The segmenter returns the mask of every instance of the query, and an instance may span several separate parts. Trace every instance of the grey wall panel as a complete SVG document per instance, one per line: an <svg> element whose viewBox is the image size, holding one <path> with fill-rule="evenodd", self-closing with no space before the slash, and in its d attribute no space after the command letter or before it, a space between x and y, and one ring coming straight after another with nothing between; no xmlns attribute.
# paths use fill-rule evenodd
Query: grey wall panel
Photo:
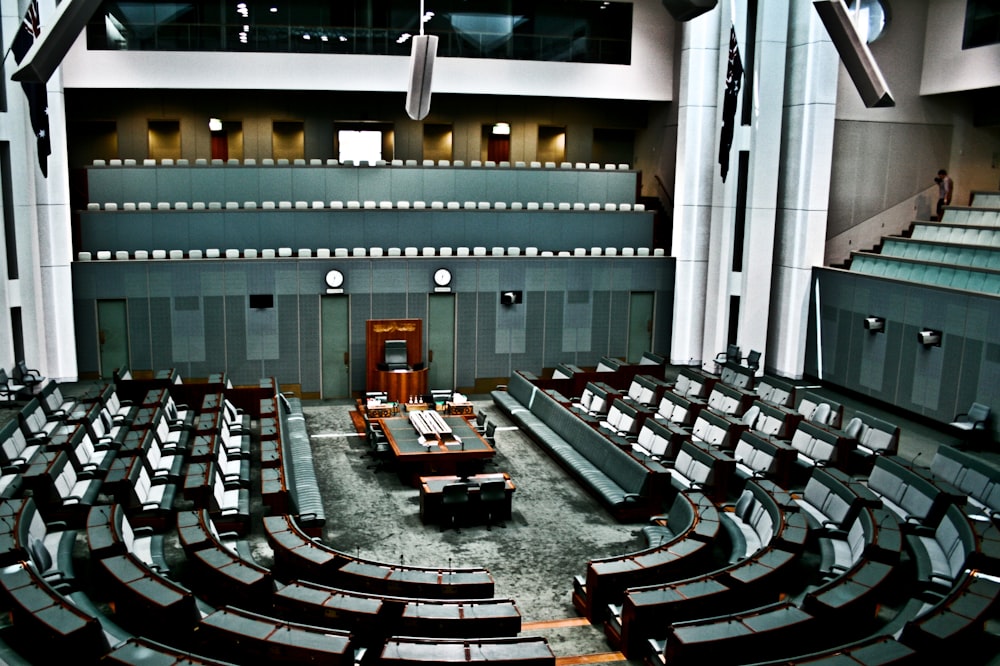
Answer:
<svg viewBox="0 0 1000 666"><path fill-rule="evenodd" d="M359 290L350 295L350 351L350 369L352 390L363 391L366 384L366 345L367 321L372 318L372 296L369 290Z"/></svg>
<svg viewBox="0 0 1000 666"><path fill-rule="evenodd" d="M974 400L989 404L996 410L1000 404L1000 352L988 338L1000 325L1000 299L954 290L923 286L831 269L813 269L822 304L819 331L815 330L815 301L810 310L810 339L807 351L807 372L818 375L816 340L822 340L823 349L822 379L940 422L948 422ZM943 331L941 347L925 348L917 342L917 332L926 327ZM886 318L885 333L873 334L863 329L862 319L870 314Z"/></svg>
<svg viewBox="0 0 1000 666"><path fill-rule="evenodd" d="M289 246L290 240L290 235L286 226L283 226L283 220L288 220L285 216L286 211L269 210L267 211L261 211L258 215L258 224L261 247L274 249Z"/></svg>
<svg viewBox="0 0 1000 666"><path fill-rule="evenodd" d="M416 231L414 223L404 224L400 222L400 216L394 211L366 211L363 220L364 237L369 246L386 248L393 247L402 248L418 240L420 235Z"/></svg>
<svg viewBox="0 0 1000 666"><path fill-rule="evenodd" d="M661 289L656 292L655 301L656 314L654 324L653 351L668 359L671 346L673 307L673 292L672 287L674 283L673 269L674 265L671 261L669 281L662 281L663 286L668 284L670 288Z"/></svg>
<svg viewBox="0 0 1000 666"><path fill-rule="evenodd" d="M300 344L300 333L306 332L299 307L299 296L293 293L276 296L275 301L280 315L278 319L278 354L277 359L265 361L265 367L273 363L276 370L270 371L266 374L284 378L293 378L294 383L302 384L302 378L300 362L302 355ZM319 391L319 385L315 384L312 390ZM313 333L318 332L318 326L314 324ZM318 366L318 361L311 364ZM317 355L310 357L319 359Z"/></svg>
<svg viewBox="0 0 1000 666"><path fill-rule="evenodd" d="M149 369L159 367L154 364L151 342L151 315L149 297L144 293L138 297L129 297L127 303L127 313L129 325L129 360L131 367L139 369ZM144 278L141 283L144 288L146 284Z"/></svg>
<svg viewBox="0 0 1000 666"><path fill-rule="evenodd" d="M398 167L393 169L390 184L390 189L386 198L391 199L394 203L401 200L410 201L417 199L427 201L427 194L421 189L423 181L422 171L418 169L406 168L399 169Z"/></svg>
<svg viewBox="0 0 1000 666"><path fill-rule="evenodd" d="M426 198L428 202L437 200L445 202L450 201L457 200L455 188L455 178L453 170L434 167L421 169L422 183L423 181L421 193Z"/></svg>
<svg viewBox="0 0 1000 666"><path fill-rule="evenodd" d="M262 201L292 201L292 179L293 167L273 167L263 167L260 171L260 196Z"/></svg>
<svg viewBox="0 0 1000 666"><path fill-rule="evenodd" d="M105 168L100 167L87 169L88 201L103 204L109 202L121 203L123 194L123 170L118 168Z"/></svg>
<svg viewBox="0 0 1000 666"><path fill-rule="evenodd" d="M572 203L578 201L579 189L576 173L572 171L564 170L554 170L546 172L549 174L548 183L548 190L543 201L550 201L555 203L564 202Z"/></svg>
<svg viewBox="0 0 1000 666"><path fill-rule="evenodd" d="M457 386L472 386L477 375L476 368L476 351L478 344L477 335L478 329L478 301L476 292L464 291L456 294L456 318L457 322L455 371ZM477 322L477 327L464 325L469 322Z"/></svg>
<svg viewBox="0 0 1000 666"><path fill-rule="evenodd" d="M259 362L251 362L248 358L246 332L246 317L247 301L245 293L238 295L228 295L224 298L226 353L226 369L232 381L237 384L247 384L255 382L261 378Z"/></svg>
<svg viewBox="0 0 1000 666"><path fill-rule="evenodd" d="M608 332L607 355L614 357L626 358L628 353L628 331L629 317L630 295L628 291L616 290L609 292L610 299L606 316L609 323ZM595 308L595 321L600 320L602 313L599 309Z"/></svg>
<svg viewBox="0 0 1000 666"><path fill-rule="evenodd" d="M407 312L407 301L406 294L402 293L396 293L376 292L372 294L372 319L383 319L406 318L409 316Z"/></svg>
<svg viewBox="0 0 1000 666"><path fill-rule="evenodd" d="M192 364L192 376L202 377L212 373L227 370L234 365L229 362L227 355L227 342L225 320L225 301L222 292L223 275L221 267L217 268L210 268L211 274L202 276L203 290L204 295L202 301L205 338L203 342L203 347L205 351L205 361L201 364Z"/></svg>
<svg viewBox="0 0 1000 666"><path fill-rule="evenodd" d="M607 190L605 196L605 201L613 203L634 202L638 194L638 173L631 171L608 173L606 183Z"/></svg>
<svg viewBox="0 0 1000 666"><path fill-rule="evenodd" d="M242 207L245 201L254 201L259 203L261 200L259 170L252 167L228 167L223 170L224 182L223 193L216 196L222 196L224 201L237 201Z"/></svg>
<svg viewBox="0 0 1000 666"><path fill-rule="evenodd" d="M153 250L156 246L156 239L153 226L154 218L151 213L137 213L112 213L109 218L113 225L109 230L109 234L115 234L118 238L114 245L108 242L96 241L94 248L105 250L112 250L123 249L133 252L138 249Z"/></svg>
<svg viewBox="0 0 1000 666"><path fill-rule="evenodd" d="M358 198L362 201L369 200L374 201L389 200L392 191L391 182L392 173L390 169L383 168L359 167L357 171L358 183Z"/></svg>
<svg viewBox="0 0 1000 666"><path fill-rule="evenodd" d="M156 197L155 202L164 201L173 204L178 201L190 201L192 189L192 171L188 168L173 168L165 167L156 169Z"/></svg>
<svg viewBox="0 0 1000 666"><path fill-rule="evenodd" d="M518 177L508 179L490 178L487 183L491 200L498 201L542 202L554 200L550 197L548 180L543 172L537 171L525 172L520 171L510 174Z"/></svg>
<svg viewBox="0 0 1000 666"><path fill-rule="evenodd" d="M326 182L325 197L329 201L342 201L361 200L358 183L359 169L354 167L337 167L323 170Z"/></svg>
<svg viewBox="0 0 1000 666"><path fill-rule="evenodd" d="M260 214L253 210L243 210L241 211L228 211L218 214L221 218L221 227L218 234L211 234L212 228L205 228L205 238L193 240L191 244L197 247L201 243L203 248L216 248L222 250L229 248L240 249L262 249L260 230ZM199 237L202 232L199 228Z"/></svg>
<svg viewBox="0 0 1000 666"><path fill-rule="evenodd" d="M228 169L238 167L204 166L191 167L191 188L189 194L189 199L181 195L176 197L173 201L208 202L217 201L221 202L225 200L226 191L225 186L225 174ZM173 167L180 170L185 167ZM161 193L162 197L168 193Z"/></svg>
<svg viewBox="0 0 1000 666"><path fill-rule="evenodd" d="M95 301L90 298L74 299L74 316L77 356L77 371L79 375L92 375L100 372L98 332Z"/></svg>
<svg viewBox="0 0 1000 666"><path fill-rule="evenodd" d="M591 298L591 344L590 351L597 357L606 355L625 356L627 349L627 336L616 335L620 329L620 323L613 321L610 317L613 310L613 294L605 289L592 291ZM614 353L614 337L622 338L620 342L620 352ZM627 308L621 313L621 320L627 324Z"/></svg>
<svg viewBox="0 0 1000 666"><path fill-rule="evenodd" d="M496 326L500 307L499 300L499 293L495 291L480 291L477 297L478 303L478 316L477 320L478 328L476 344L476 376L481 377L500 377L509 376L509 353L498 354L496 350L498 333Z"/></svg>
<svg viewBox="0 0 1000 666"><path fill-rule="evenodd" d="M438 265L452 268L458 320L456 367L457 386L472 387L478 377L506 377L514 369L541 370L565 361L592 367L599 357L624 345L628 292L673 276L672 259L474 258L361 259L347 258L314 259L91 262L73 264L76 311L94 311L96 298L128 298L133 368L175 367L194 377L225 369L235 383L255 383L262 375L274 374L285 384L299 384L309 393L319 392L318 296L325 293L325 272L335 266L345 272L345 289L351 299L351 380L354 391L364 388L365 322L370 318L426 317L427 295L432 288L430 275ZM657 344L669 345L672 290L657 290ZM97 372L97 346L93 336L80 335L80 372ZM253 293L274 294L276 306L267 312L249 311L247 296ZM524 303L509 308L498 305L501 289L522 290ZM565 326L574 329L567 338Z"/></svg>
<svg viewBox="0 0 1000 666"><path fill-rule="evenodd" d="M172 307L171 298L167 297L151 296L148 301L149 307L149 313L150 331L149 340L151 363L151 368L170 368L175 367L180 359L175 359L173 355L172 333L171 328Z"/></svg>
<svg viewBox="0 0 1000 666"><path fill-rule="evenodd" d="M574 201L578 201L586 203L608 201L608 176L605 172L593 171L580 172L577 181L578 192ZM633 199L627 199L628 202Z"/></svg>
<svg viewBox="0 0 1000 666"><path fill-rule="evenodd" d="M505 195L501 194L507 191L507 185L500 185L501 181L497 181L497 186L493 187L495 174L481 168L456 169L455 180L455 189L469 195L468 199L481 200L488 200L492 203L496 201L511 201L510 194Z"/></svg>
<svg viewBox="0 0 1000 666"><path fill-rule="evenodd" d="M122 202L157 201L157 169L146 167L123 167L122 192Z"/></svg>
<svg viewBox="0 0 1000 666"><path fill-rule="evenodd" d="M328 201L326 194L326 180L323 168L308 167L310 168L295 168L291 170L292 177L289 195L293 201L304 201L311 202L315 200Z"/></svg>
<svg viewBox="0 0 1000 666"><path fill-rule="evenodd" d="M198 201L365 200L484 201L621 202L634 201L637 179L636 172L551 169L396 167L235 166L191 166L162 167L108 167L88 169L90 200L98 202L151 201Z"/></svg>
<svg viewBox="0 0 1000 666"><path fill-rule="evenodd" d="M320 392L322 384L321 379L321 368L320 297L309 293L304 289L304 293L298 300L298 339L299 351L295 359L298 364L300 380L303 392Z"/></svg>
<svg viewBox="0 0 1000 666"><path fill-rule="evenodd" d="M510 358L510 364L514 370L522 368L539 368L544 367L545 351L545 322L546 294L543 290L533 291L526 285L534 281L526 277L526 282L524 294L523 313L524 325L523 323L524 347L522 353L511 353Z"/></svg>
<svg viewBox="0 0 1000 666"><path fill-rule="evenodd" d="M108 250L220 248L335 247L453 247L534 246L542 250L558 251L580 247L651 247L653 216L649 214L606 212L459 210L258 210L121 211L81 213L81 249Z"/></svg>
<svg viewBox="0 0 1000 666"><path fill-rule="evenodd" d="M323 211L309 211L296 216L296 221L292 229L285 229L285 245L291 244L294 253L300 248L311 248L330 247L330 215Z"/></svg>

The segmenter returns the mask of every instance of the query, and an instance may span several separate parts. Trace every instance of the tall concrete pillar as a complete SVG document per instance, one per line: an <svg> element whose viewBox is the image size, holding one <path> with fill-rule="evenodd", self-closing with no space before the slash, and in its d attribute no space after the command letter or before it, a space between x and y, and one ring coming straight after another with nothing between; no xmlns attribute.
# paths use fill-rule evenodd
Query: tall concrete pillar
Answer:
<svg viewBox="0 0 1000 666"><path fill-rule="evenodd" d="M711 139L717 135L717 91L720 50L719 40L720 10L716 9L682 25L679 31L681 38L681 68L679 89L675 195L672 248L676 261L676 272L672 340L670 355L671 364L695 363L701 361L704 327L705 301L712 208L713 183L716 176L716 143Z"/></svg>
<svg viewBox="0 0 1000 666"><path fill-rule="evenodd" d="M812 266L823 264L830 185L839 57L811 3L792 3L789 30L788 64L786 71L784 112L779 199L777 218L777 243L773 264L771 315L768 328L767 370L786 377L799 378L803 376Z"/></svg>

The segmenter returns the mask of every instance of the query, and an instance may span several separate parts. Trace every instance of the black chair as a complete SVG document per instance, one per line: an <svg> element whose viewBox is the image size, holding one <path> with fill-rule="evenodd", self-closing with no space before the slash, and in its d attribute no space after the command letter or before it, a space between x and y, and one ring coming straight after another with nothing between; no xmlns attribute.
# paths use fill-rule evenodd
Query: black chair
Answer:
<svg viewBox="0 0 1000 666"><path fill-rule="evenodd" d="M28 368L24 360L16 361L15 367L12 372L12 377L15 382L25 385L33 394L36 390L36 387L40 386L46 378L40 374L38 370Z"/></svg>
<svg viewBox="0 0 1000 666"><path fill-rule="evenodd" d="M761 356L761 352L755 350L751 350L748 354L746 358L746 363L747 367L755 373L759 370L759 365Z"/></svg>
<svg viewBox="0 0 1000 666"><path fill-rule="evenodd" d="M966 413L957 414L954 419L949 425L960 433L967 443L974 445L984 443L990 439L990 426L991 410L989 406L974 401Z"/></svg>
<svg viewBox="0 0 1000 666"><path fill-rule="evenodd" d="M492 448L496 449L496 440L495 433L497 428L496 423L491 421L487 421L485 429L484 437L487 442Z"/></svg>
<svg viewBox="0 0 1000 666"><path fill-rule="evenodd" d="M366 421L366 438L369 448L368 455L372 457L375 462L368 466L367 469L378 471L386 469L393 455L392 449L384 432L379 424L371 421Z"/></svg>
<svg viewBox="0 0 1000 666"><path fill-rule="evenodd" d="M408 363L407 348L407 344L405 340L386 340L384 348L384 364L387 370L406 370L410 369Z"/></svg>
<svg viewBox="0 0 1000 666"><path fill-rule="evenodd" d="M444 486L442 493L442 519L441 530L444 531L447 526L459 527L461 520L469 502L469 498L468 485L464 483L451 483ZM443 522L447 519L447 523Z"/></svg>
<svg viewBox="0 0 1000 666"><path fill-rule="evenodd" d="M8 401L15 401L23 399L25 396L21 394L27 391L27 386L10 378L7 374L5 369L0 368L0 399Z"/></svg>
<svg viewBox="0 0 1000 666"><path fill-rule="evenodd" d="M480 410L476 416L476 423L475 428L477 432L481 435L485 435L487 425L488 421L488 415L484 410Z"/></svg>
<svg viewBox="0 0 1000 666"><path fill-rule="evenodd" d="M720 371L721 366L728 363L739 365L742 360L742 354L739 346L735 344L729 344L725 352L718 353L714 360L717 375Z"/></svg>
<svg viewBox="0 0 1000 666"><path fill-rule="evenodd" d="M497 514L502 511L506 500L505 480L501 479L485 481L480 484L480 501L487 516L487 529L491 530ZM507 527L501 522L496 523L501 527Z"/></svg>

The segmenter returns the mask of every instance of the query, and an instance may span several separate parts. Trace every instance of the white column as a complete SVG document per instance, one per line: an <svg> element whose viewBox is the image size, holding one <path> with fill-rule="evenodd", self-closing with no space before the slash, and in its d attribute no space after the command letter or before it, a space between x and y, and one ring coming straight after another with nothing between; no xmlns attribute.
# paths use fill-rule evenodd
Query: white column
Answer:
<svg viewBox="0 0 1000 666"><path fill-rule="evenodd" d="M738 277L741 301L737 340L744 355L753 350L765 353L771 300L772 261L775 244L775 222L779 183L779 166L782 158L783 103L786 94L785 77L774 74L785 72L789 15L789 0L768 0L759 4L757 20L752 101L751 125L746 127L750 162L742 270ZM766 356L760 361L763 368L766 361Z"/></svg>
<svg viewBox="0 0 1000 666"><path fill-rule="evenodd" d="M39 181L37 206L38 216L38 283L40 294L39 316L34 323L43 329L44 349L40 350L40 358L45 360L38 369L50 378L74 381L77 377L77 364L72 281L71 276L72 242L65 104L61 67L53 75L48 84L48 114L51 139L51 153L48 159L48 177ZM25 347L28 354L28 336L26 331Z"/></svg>
<svg viewBox="0 0 1000 666"><path fill-rule="evenodd" d="M51 379L73 380L77 378L75 338L70 262L72 252L65 111L61 73L58 69L47 84L48 117L51 151L47 159L47 177L42 176L35 137L31 125L27 101L20 84L11 82L7 84L8 106L5 129L10 142L12 195L14 202L14 220L4 221L16 225L18 267L19 277L8 285L9 306L21 306L25 362ZM16 20L5 16L4 33L11 35L20 29L24 9L13 2L5 5L5 13L17 7ZM42 34L46 30L55 12L55 0L41 0L39 8ZM8 72L14 71L16 65L11 57L7 62Z"/></svg>
<svg viewBox="0 0 1000 666"><path fill-rule="evenodd" d="M673 325L670 360L675 365L701 362L712 204L713 183L715 178L717 121L720 10L716 9L681 25L681 66L679 90L674 219L672 247L676 262Z"/></svg>
<svg viewBox="0 0 1000 666"><path fill-rule="evenodd" d="M783 132L784 154L782 158L781 189L777 214L777 246L774 256L771 315L768 326L767 369L785 377L801 378L803 374L812 266L823 265L829 195L839 57L811 3L792 3L791 10Z"/></svg>

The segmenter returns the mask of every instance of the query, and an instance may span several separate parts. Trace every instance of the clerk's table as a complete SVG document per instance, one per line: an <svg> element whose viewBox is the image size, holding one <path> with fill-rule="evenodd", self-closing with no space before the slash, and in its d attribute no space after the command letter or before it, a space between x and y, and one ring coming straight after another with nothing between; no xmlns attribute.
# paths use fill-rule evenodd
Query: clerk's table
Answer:
<svg viewBox="0 0 1000 666"><path fill-rule="evenodd" d="M401 478L409 478L415 482L419 476L454 475L495 455L494 449L469 423L466 418L455 416L445 416L440 418L448 427L451 433L438 439L428 439L422 436L407 417L395 417L376 420L381 426L392 449Z"/></svg>

